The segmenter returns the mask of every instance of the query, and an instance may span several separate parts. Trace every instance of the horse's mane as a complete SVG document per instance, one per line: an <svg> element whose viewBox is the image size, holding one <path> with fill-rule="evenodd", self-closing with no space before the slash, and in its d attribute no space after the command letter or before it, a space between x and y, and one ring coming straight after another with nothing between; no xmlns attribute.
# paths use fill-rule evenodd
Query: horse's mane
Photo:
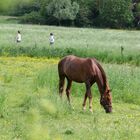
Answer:
<svg viewBox="0 0 140 140"><path fill-rule="evenodd" d="M103 78L104 86L103 85L104 92L106 90L107 86L107 78L104 70L98 61L94 58L95 59L93 59L96 64L101 72Z"/></svg>

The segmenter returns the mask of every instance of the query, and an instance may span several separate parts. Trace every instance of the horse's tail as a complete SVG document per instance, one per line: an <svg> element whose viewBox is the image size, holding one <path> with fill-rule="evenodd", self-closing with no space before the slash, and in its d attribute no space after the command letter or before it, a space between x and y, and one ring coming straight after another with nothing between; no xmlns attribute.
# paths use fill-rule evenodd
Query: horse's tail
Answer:
<svg viewBox="0 0 140 140"><path fill-rule="evenodd" d="M63 74L63 69L64 61L63 63L64 60L63 59L59 61L58 66L58 71L59 75Z"/></svg>
<svg viewBox="0 0 140 140"><path fill-rule="evenodd" d="M64 89L65 79L64 71L63 67L64 63L64 60L63 59L59 61L58 65L58 69L59 81L59 91L60 97L62 97L62 93Z"/></svg>
<svg viewBox="0 0 140 140"><path fill-rule="evenodd" d="M107 84L107 78L105 72L103 68L98 61L94 58L95 59L93 59L96 64L101 72L103 78L104 84L104 90L106 90Z"/></svg>

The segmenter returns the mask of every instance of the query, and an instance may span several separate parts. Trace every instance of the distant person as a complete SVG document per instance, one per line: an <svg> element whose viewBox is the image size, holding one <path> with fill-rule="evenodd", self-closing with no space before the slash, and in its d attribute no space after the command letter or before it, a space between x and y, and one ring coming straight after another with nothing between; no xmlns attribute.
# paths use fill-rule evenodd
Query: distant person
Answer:
<svg viewBox="0 0 140 140"><path fill-rule="evenodd" d="M54 41L54 37L53 33L50 33L49 42L50 40L50 45L53 45L55 40Z"/></svg>
<svg viewBox="0 0 140 140"><path fill-rule="evenodd" d="M21 34L19 30L16 37L16 42L19 43L21 42Z"/></svg>

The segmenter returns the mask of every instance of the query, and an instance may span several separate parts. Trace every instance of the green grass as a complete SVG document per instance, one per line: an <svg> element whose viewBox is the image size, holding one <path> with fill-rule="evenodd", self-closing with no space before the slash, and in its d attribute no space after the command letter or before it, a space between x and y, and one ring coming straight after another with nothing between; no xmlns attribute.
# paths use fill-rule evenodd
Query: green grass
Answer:
<svg viewBox="0 0 140 140"><path fill-rule="evenodd" d="M123 63L127 63L138 66L140 65L140 43L139 38L140 34L139 31L119 30L102 29L86 28L70 28L50 26L29 25L17 24L10 24L0 23L0 36L1 40L0 45L0 56L16 56L45 57L62 57L69 54L74 54L78 56L87 57L95 57L99 60L108 63L117 63L121 64ZM53 32L55 37L55 43L53 47L54 48L50 48L49 43L49 36L50 32ZM15 37L18 30L20 30L22 34L22 43L18 44L15 41ZM124 48L123 55L121 53L121 46Z"/></svg>
<svg viewBox="0 0 140 140"><path fill-rule="evenodd" d="M140 73L140 68L132 66L125 65L107 64L102 64L107 74L111 88L113 89L112 93L113 97L113 114L106 114L104 110L99 103L99 93L97 89L96 85L92 88L93 96L93 114L90 113L88 109L88 101L87 104L87 109L84 113L82 110L82 105L85 89L85 85L81 84L73 83L72 90L72 103L73 109L67 104L66 96L64 96L63 101L60 100L58 94L58 82L57 65L58 59L35 58L23 57L1 57L0 60L0 133L0 139L3 140L19 139L22 140L53 140L70 140L72 139L77 140L81 140L85 139L92 140L96 139L99 140L105 139L110 140L114 139L114 140L118 139L122 140L129 139L139 140L140 124L139 125L140 117L140 97L139 93L140 89L139 85Z"/></svg>
<svg viewBox="0 0 140 140"><path fill-rule="evenodd" d="M15 24L19 23L19 21L17 17L5 16L0 16L0 24L11 24L15 23Z"/></svg>
<svg viewBox="0 0 140 140"><path fill-rule="evenodd" d="M139 31L117 30L104 29L70 28L46 26L33 25L13 24L18 21L6 20L10 17L0 17L0 80L0 140L81 140L85 139L90 140L134 140L139 140L140 123L140 81L140 52ZM81 84L73 83L72 88L72 109L68 104L65 94L62 102L58 95L58 80L57 65L59 58L69 54L73 54L84 57L95 57L102 62L102 64L106 72L110 86L112 90L113 102L113 113L107 115L99 103L99 92L96 85L92 86L93 102L93 114L90 114L87 101L87 109L84 113L82 110L82 106L85 90L85 85ZM48 40L50 32L53 32L55 36L55 43L52 49L50 46ZM21 30L22 36L22 41L20 44L16 44L15 37L18 30ZM124 47L123 57L121 54L121 46ZM116 63L122 64L124 65L119 65Z"/></svg>

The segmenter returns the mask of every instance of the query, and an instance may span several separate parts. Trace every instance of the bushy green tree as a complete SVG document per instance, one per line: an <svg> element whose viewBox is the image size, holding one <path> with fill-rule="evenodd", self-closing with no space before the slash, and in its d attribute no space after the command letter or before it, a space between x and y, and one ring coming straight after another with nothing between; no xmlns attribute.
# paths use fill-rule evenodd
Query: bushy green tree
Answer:
<svg viewBox="0 0 140 140"><path fill-rule="evenodd" d="M132 9L135 20L134 18L134 26L140 28L140 0L133 0Z"/></svg>
<svg viewBox="0 0 140 140"><path fill-rule="evenodd" d="M79 5L75 2L72 3L71 0L53 0L47 5L49 6L46 6L47 15L51 18L55 18L58 22L60 26L61 22L62 21L68 20L73 21L75 19L79 9Z"/></svg>
<svg viewBox="0 0 140 140"><path fill-rule="evenodd" d="M42 15L38 12L34 11L28 14L26 14L20 18L22 23L28 23L31 24L29 23L36 24L45 24L45 20L43 16L40 16Z"/></svg>
<svg viewBox="0 0 140 140"><path fill-rule="evenodd" d="M75 20L75 25L79 27L86 27L91 26L91 23L92 25L90 18L89 20L90 14L90 9L89 8L85 6L86 7L80 7L80 8Z"/></svg>
<svg viewBox="0 0 140 140"><path fill-rule="evenodd" d="M21 2L16 4L14 8L12 13L10 14L17 16L21 16L25 14L31 13L33 11L39 11L41 7L39 6L41 6L39 0L31 0L28 2L21 1Z"/></svg>
<svg viewBox="0 0 140 140"><path fill-rule="evenodd" d="M132 4L131 0L102 0L102 2L99 11L100 9L100 24L101 26L110 27L120 28L125 27L132 26L133 20L133 16L131 8L131 2Z"/></svg>
<svg viewBox="0 0 140 140"><path fill-rule="evenodd" d="M91 7L92 3L94 0L85 0L87 1L83 0L73 0L76 1L79 5L79 11L76 17L75 21L75 25L81 27L88 27L92 25L91 14L92 16L92 11L90 7Z"/></svg>
<svg viewBox="0 0 140 140"><path fill-rule="evenodd" d="M0 10L1 14L4 10L6 10L11 14L15 16L22 16L22 22L33 23L45 24L70 26L70 25L82 27L87 27L91 26L104 27L118 28L131 27L135 22L135 26L136 26L140 25L140 7L140 0L21 0L23 1L15 0L0 0ZM132 4L136 3L134 6ZM7 12L4 13L7 14Z"/></svg>

